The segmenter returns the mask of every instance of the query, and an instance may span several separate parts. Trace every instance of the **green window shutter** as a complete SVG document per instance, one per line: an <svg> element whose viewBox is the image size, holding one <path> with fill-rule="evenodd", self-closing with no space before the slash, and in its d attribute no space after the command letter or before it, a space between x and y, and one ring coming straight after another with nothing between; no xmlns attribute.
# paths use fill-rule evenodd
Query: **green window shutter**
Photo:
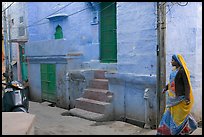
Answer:
<svg viewBox="0 0 204 137"><path fill-rule="evenodd" d="M28 79L28 75L27 62L25 52L25 45L21 45L19 46L20 58L20 63L21 67L22 79L24 81Z"/></svg>
<svg viewBox="0 0 204 137"><path fill-rule="evenodd" d="M63 38L63 34L62 29L60 25L59 24L56 28L55 37L55 39L62 39Z"/></svg>
<svg viewBox="0 0 204 137"><path fill-rule="evenodd" d="M116 29L116 3L113 4L112 2L102 2L101 4L101 8L100 23L100 58L101 62L106 63L117 62L117 46Z"/></svg>

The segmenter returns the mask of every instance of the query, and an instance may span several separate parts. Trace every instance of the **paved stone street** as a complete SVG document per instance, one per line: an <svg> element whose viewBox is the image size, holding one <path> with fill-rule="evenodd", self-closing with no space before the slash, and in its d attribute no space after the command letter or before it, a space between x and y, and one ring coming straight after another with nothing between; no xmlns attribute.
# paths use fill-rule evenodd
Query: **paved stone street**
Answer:
<svg viewBox="0 0 204 137"><path fill-rule="evenodd" d="M34 131L35 135L154 135L156 134L156 130L144 129L134 125L120 121L99 122L91 121L84 119L76 117L66 115L68 111L68 110L56 107L51 107L48 102L40 103L34 102L30 102L30 113L36 115L36 119L34 125ZM202 135L202 128L197 129L193 134L198 135Z"/></svg>

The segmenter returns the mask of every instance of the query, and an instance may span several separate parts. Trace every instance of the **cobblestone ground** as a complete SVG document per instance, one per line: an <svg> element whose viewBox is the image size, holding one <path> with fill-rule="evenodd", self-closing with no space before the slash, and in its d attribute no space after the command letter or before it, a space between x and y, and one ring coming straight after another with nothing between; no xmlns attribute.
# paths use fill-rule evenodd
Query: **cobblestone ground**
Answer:
<svg viewBox="0 0 204 137"><path fill-rule="evenodd" d="M98 122L91 121L84 119L76 117L70 116L65 115L68 111L68 110L56 107L52 107L46 102L44 103L30 102L30 113L36 115L35 124L34 122L35 135L154 135L156 134L156 130L144 129L134 125L120 121ZM202 128L197 129L193 134L198 135L202 135Z"/></svg>

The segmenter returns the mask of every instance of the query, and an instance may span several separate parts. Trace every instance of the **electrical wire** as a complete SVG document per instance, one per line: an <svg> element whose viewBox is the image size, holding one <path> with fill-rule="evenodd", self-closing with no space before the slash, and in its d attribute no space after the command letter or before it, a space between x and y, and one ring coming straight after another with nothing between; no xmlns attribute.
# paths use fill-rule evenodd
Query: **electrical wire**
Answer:
<svg viewBox="0 0 204 137"><path fill-rule="evenodd" d="M86 10L90 8L91 6L88 7L73 13L67 16L69 16L69 17L79 13ZM41 23L37 24L34 24L27 26L24 27L27 28L41 25L49 23L49 21ZM167 12L165 13L168 14L168 12L172 9L175 4L176 3L171 2L172 4L171 8L170 6L169 8ZM110 6L116 2L114 2L112 3L100 11L99 10L99 14L101 12ZM164 6L162 5L167 4L167 2L163 2L165 3L158 5L160 6ZM59 11L60 10L62 9L59 9L59 10L49 15L49 16ZM57 20L53 20L53 22L59 21L59 19L55 19ZM98 6L101 2L98 2L100 3L97 3ZM46 15L45 19L47 17ZM42 20L41 18L40 22ZM187 5L186 3L185 5ZM171 5L167 5L169 6ZM85 20L87 20L86 18ZM81 21L83 21L82 19ZM13 28L15 28L14 26ZM17 26L16 28L18 28Z"/></svg>
<svg viewBox="0 0 204 137"><path fill-rule="evenodd" d="M162 6L166 4L168 2L163 2L165 3L158 5L161 6Z"/></svg>
<svg viewBox="0 0 204 137"><path fill-rule="evenodd" d="M173 3L175 2L171 2L172 4L172 5L166 13L167 15L176 3L178 5L181 6L187 6L188 2L185 2L185 4L180 4L184 2L177 2Z"/></svg>
<svg viewBox="0 0 204 137"><path fill-rule="evenodd" d="M41 25L49 23L49 21L45 22L33 25L34 26L25 26L28 27L32 27ZM83 9L74 13L73 13L67 16L71 16L81 12L85 10L86 9L87 9L89 8L85 8L85 9ZM114 1L113 3L112 3L100 11L99 10L99 14L101 12L115 3ZM51 21L54 22L61 20L59 19L57 19L55 20ZM129 12L124 13L126 14L119 14L121 15L125 15L129 13ZM162 5L166 4L166 2L162 4L159 6L164 6ZM173 6L172 6L168 9L170 10ZM82 21L88 20L86 19L84 20L79 20ZM101 3L100 1L99 5ZM173 3L172 3L173 5L175 4ZM168 10L167 14L169 12ZM158 27L154 28L157 29L157 28ZM130 10L130 12L131 12L131 11ZM153 14L154 14L154 13L153 12ZM16 26L16 28L17 28L17 27Z"/></svg>
<svg viewBox="0 0 204 137"><path fill-rule="evenodd" d="M184 4L181 3L185 3L183 2L167 2L170 3L172 4L171 8L169 3L168 7L169 6L168 12L167 10L166 14L168 14L174 5L176 4L180 6L187 6L188 2L185 2L186 3ZM163 6L168 3L166 2L164 2L165 3L158 5L160 6L158 7ZM163 13L162 12L162 14L163 14Z"/></svg>
<svg viewBox="0 0 204 137"><path fill-rule="evenodd" d="M49 14L49 15L45 17L40 20L39 20L32 24L24 27L24 28L33 27L31 26L36 26L44 24L49 23L49 21L47 22L42 23L38 24L38 22L39 22L54 14L68 6L72 4L74 2L67 4L67 5L60 9L51 14ZM77 13L81 12L91 7L89 5L89 7L81 10L74 13L73 14L73 15ZM72 16L72 14L71 14L67 16ZM53 20L56 21L58 20ZM18 28L17 26L16 28ZM100 1L100 3L101 3L101 2ZM13 28L14 28L14 27L13 26Z"/></svg>
<svg viewBox="0 0 204 137"><path fill-rule="evenodd" d="M71 16L86 10L90 8L91 6L88 7L83 9L69 15L67 17ZM26 28L33 26L45 24L50 22L49 21L44 23L38 24L37 24L26 26ZM97 5L101 3L100 1ZM55 20L53 22L57 21L59 20Z"/></svg>
<svg viewBox="0 0 204 137"><path fill-rule="evenodd" d="M2 12L6 11L8 8L12 6L15 2L12 2L9 6L5 8Z"/></svg>
<svg viewBox="0 0 204 137"><path fill-rule="evenodd" d="M39 22L47 18L47 17L52 15L63 9L68 6L72 4L73 2L70 3L60 9L49 15L45 17L40 20L39 20L32 24L24 27L25 28L34 27L32 26L37 26L49 23L49 21L47 22L39 23L38 25L38 21ZM92 6L87 7L89 8L85 8L69 15L67 16L71 16L86 10L90 8ZM181 2L175 2L179 5L181 6L185 6L189 3L187 1L185 4L181 4ZM172 5L166 13L167 14L173 6L175 3L171 2L172 4ZM116 2L113 2L113 3L106 7L102 10L100 12L107 8ZM161 6L162 6L168 2L163 2L165 3L158 5ZM98 2L100 3L97 3L98 6L101 2ZM17 27L11 27L14 28L19 28ZM55 20L53 22L57 21L59 20Z"/></svg>
<svg viewBox="0 0 204 137"><path fill-rule="evenodd" d="M185 2L176 2L176 4L178 4L180 6L185 6L189 3L187 2L184 3L186 4L181 4Z"/></svg>
<svg viewBox="0 0 204 137"><path fill-rule="evenodd" d="M52 13L41 19L37 21L32 24L27 26L28 27L38 23L39 22L40 22L50 16L56 13L65 8L69 6L73 3L75 2L70 2L72 3L69 3L63 7Z"/></svg>
<svg viewBox="0 0 204 137"><path fill-rule="evenodd" d="M69 17L77 14L90 8L91 6L88 7L83 9L70 14L67 16ZM45 22L37 24L36 24L25 26L25 28L27 28L41 25L49 23L49 21ZM117 2L112 2L112 3L101 10L100 9L99 13L106 9L115 3ZM61 20L59 19L57 19L55 20L51 21L54 22ZM97 3L98 6L101 2L98 2L100 3ZM16 28L18 28L17 26ZM50 15L49 14L49 16L50 16ZM86 20L87 20L87 19L86 18ZM14 27L13 26L13 28L14 28Z"/></svg>
<svg viewBox="0 0 204 137"><path fill-rule="evenodd" d="M173 7L174 5L174 4L173 2L171 8L169 5L169 8L167 12L165 13L168 14Z"/></svg>
<svg viewBox="0 0 204 137"><path fill-rule="evenodd" d="M89 5L89 7L81 10L67 16L71 16L78 13L88 9L91 7ZM115 3L117 2L112 2L112 3L101 10L98 12L101 12ZM98 6L101 2L98 2L100 3L97 3Z"/></svg>

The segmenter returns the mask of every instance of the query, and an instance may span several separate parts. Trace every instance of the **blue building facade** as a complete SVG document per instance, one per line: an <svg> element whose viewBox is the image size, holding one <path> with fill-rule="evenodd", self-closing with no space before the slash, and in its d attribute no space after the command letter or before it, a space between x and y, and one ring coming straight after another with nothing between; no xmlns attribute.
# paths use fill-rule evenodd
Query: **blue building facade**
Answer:
<svg viewBox="0 0 204 137"><path fill-rule="evenodd" d="M116 5L117 45L117 62L111 63L101 63L100 58L100 34L101 29L100 22L100 12L105 9L100 9L100 3L81 2L67 3L58 3L28 3L28 24L32 24L28 29L29 41L26 45L26 53L29 61L30 81L31 94L33 99L41 100L41 91L40 64L45 63L52 63L56 64L57 92L57 104L63 107L74 106L74 100L83 94L83 89L87 86L90 79L93 78L93 71L98 69L107 71L106 77L109 79L109 90L114 93L114 114L116 115L116 119L127 117L132 120L136 120L141 122L145 122L145 118L144 113L151 114L152 122L156 120L156 71L157 67L156 52L157 39L156 32L156 3L117 3ZM86 81L74 86L73 82L69 81L69 74L76 72L86 77ZM150 90L151 105L154 106L151 110L140 106L145 104L144 93L145 89ZM62 27L63 39L55 39L55 32L58 25ZM56 14L49 16L52 12L66 5L70 5ZM80 90L72 89L75 87L80 87ZM84 9L88 9L78 13L76 12ZM42 19L43 20L35 24L35 22ZM44 8L49 9L44 12Z"/></svg>
<svg viewBox="0 0 204 137"><path fill-rule="evenodd" d="M105 63L101 61L102 30L101 25L103 21L101 16L101 12L107 9L101 7L99 2L28 2L26 7L27 15L27 30L28 41L25 47L25 51L28 61L28 75L29 79L31 96L32 100L43 101L42 83L43 68L49 68L49 64L55 64L56 84L55 102L59 106L65 108L73 108L75 104L75 99L82 95L89 82L94 76L94 70L103 70L107 71L105 76L109 81L109 90L114 94L113 103L113 111L115 119L126 118L132 120L155 125L157 118L157 109L158 104L157 95L157 43L157 2L116 2L116 17L115 21L116 25L117 61ZM201 67L202 63L201 41L202 37L201 32L202 25L201 20L201 11L202 7L201 3L196 3L190 2L185 6L180 6L175 3L168 2L167 11L173 6L167 14L166 51L166 80L168 80L168 75L171 68L169 64L172 54L181 53L185 58L192 76L192 82L194 91L195 103L193 112L197 120L202 119L201 111L202 105L201 101L202 89L201 83L202 83ZM76 74L77 79L74 79L72 74ZM47 71L45 75L49 74Z"/></svg>
<svg viewBox="0 0 204 137"><path fill-rule="evenodd" d="M29 36L29 41L26 46L27 47L26 51L30 66L29 70L31 75L28 77L35 77L30 80L32 93L31 93L34 100L41 100L41 85L40 64L56 64L56 83L57 93L56 97L58 98L56 101L59 106L66 108L74 106L74 100L82 94L84 87L88 84L88 80L84 83L80 83L74 86L70 81L69 74L76 71L84 73L80 71L85 71L85 66L88 68L90 63L85 62L92 60L97 60L99 53L94 51L96 51L99 49L99 45L97 37L97 33L98 25L93 24L93 20L95 12L92 8L88 2L77 2L71 3L64 2L54 3L28 3L28 14L30 15L28 19L28 24L33 24L35 25L28 28ZM62 30L63 35L63 39L55 39L56 28L60 26ZM68 6L63 10L50 16L47 16L64 6ZM44 13L40 14L43 8L42 5L43 5L49 9ZM76 12L82 9L87 9L86 11L76 14ZM42 19L42 26L41 22L37 22L41 25L37 26L35 22ZM31 11L39 11L40 13L36 13ZM80 90L78 88L81 84L82 86ZM89 70L85 72L90 73ZM71 16L69 15L74 14Z"/></svg>

